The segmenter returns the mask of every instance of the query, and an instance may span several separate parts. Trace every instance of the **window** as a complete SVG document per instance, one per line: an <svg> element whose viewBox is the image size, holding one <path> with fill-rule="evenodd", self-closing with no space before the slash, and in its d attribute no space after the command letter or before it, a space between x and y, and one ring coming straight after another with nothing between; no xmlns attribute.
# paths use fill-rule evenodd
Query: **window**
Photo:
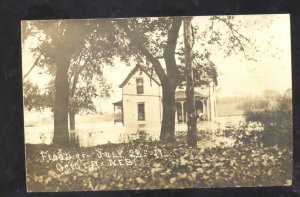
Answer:
<svg viewBox="0 0 300 197"><path fill-rule="evenodd" d="M137 90L137 94L143 94L144 92L143 79L141 78L137 78L136 80Z"/></svg>
<svg viewBox="0 0 300 197"><path fill-rule="evenodd" d="M144 103L138 103L138 121L144 121L145 119L145 107Z"/></svg>

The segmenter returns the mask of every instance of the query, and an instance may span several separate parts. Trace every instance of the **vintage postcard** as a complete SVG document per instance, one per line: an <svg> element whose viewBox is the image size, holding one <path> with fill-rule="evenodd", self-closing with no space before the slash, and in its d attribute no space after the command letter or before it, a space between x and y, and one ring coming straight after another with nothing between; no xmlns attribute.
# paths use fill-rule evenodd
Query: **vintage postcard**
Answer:
<svg viewBox="0 0 300 197"><path fill-rule="evenodd" d="M293 142L291 66L290 18L288 14L202 16L92 19L70 20L29 20L21 22L22 34L22 58L27 192L61 191L130 190L189 188L280 186L288 186L292 184Z"/></svg>

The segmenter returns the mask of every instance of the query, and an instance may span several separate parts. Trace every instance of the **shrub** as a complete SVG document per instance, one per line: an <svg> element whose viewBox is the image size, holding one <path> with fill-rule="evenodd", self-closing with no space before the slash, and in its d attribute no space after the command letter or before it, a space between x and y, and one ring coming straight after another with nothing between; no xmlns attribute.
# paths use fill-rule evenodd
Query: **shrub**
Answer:
<svg viewBox="0 0 300 197"><path fill-rule="evenodd" d="M265 131L263 133L262 137L262 141L266 146L279 145L291 147L292 143L292 99L291 94L287 93L276 101L276 105L270 108L266 108L262 110L245 110L246 122L254 121L261 122L264 126Z"/></svg>

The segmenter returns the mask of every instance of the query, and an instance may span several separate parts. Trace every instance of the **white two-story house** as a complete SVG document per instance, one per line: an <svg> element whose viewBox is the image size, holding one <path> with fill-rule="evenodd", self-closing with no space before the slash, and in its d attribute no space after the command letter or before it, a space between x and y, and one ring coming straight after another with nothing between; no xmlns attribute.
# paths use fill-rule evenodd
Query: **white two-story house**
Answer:
<svg viewBox="0 0 300 197"><path fill-rule="evenodd" d="M151 131L159 131L162 118L162 88L158 79L150 74L142 65L137 65L126 77L119 87L122 88L122 100L114 103L115 121L123 123L125 130L135 131L140 128ZM212 81L209 86L204 88L195 88L195 103L196 113L200 116L199 121L214 121L217 115L216 106L215 84ZM180 124L187 121L185 89L178 89L176 91L175 101L176 99L176 123Z"/></svg>

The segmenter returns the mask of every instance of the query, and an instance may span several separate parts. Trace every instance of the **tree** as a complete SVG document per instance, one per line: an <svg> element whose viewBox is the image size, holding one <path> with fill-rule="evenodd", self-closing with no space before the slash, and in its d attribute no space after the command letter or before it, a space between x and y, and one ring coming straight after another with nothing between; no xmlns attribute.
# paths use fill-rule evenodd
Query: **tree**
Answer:
<svg viewBox="0 0 300 197"><path fill-rule="evenodd" d="M182 20L181 18L163 18L155 19L146 18L142 19L119 20L117 24L127 37L130 45L137 53L141 57L145 57L151 64L162 85L162 96L163 110L160 140L170 142L175 141L175 92L176 88L179 83L179 75L180 75L178 67L176 66L175 53L178 35ZM157 37L152 39L157 39L155 43L151 43L151 33L155 32L155 29L163 37L167 39L160 43L158 42L159 38ZM162 64L160 63L158 55L165 60L166 72L163 68ZM156 49L158 49L156 53Z"/></svg>
<svg viewBox="0 0 300 197"><path fill-rule="evenodd" d="M79 24L73 21L56 20L58 21L38 21L28 24L28 28L30 28L32 33L39 36L42 41L41 43L34 51L44 57L44 66L49 66L49 70L55 73L55 88L54 111L54 134L53 143L55 144L62 145L68 142L69 137L68 128L68 107L69 95L68 86L69 88L68 79L68 71L72 57L78 54L80 50L85 43L86 32L81 28Z"/></svg>
<svg viewBox="0 0 300 197"><path fill-rule="evenodd" d="M98 57L103 61L110 60L112 56L119 56L122 61L128 62L133 60L147 65L150 70L154 70L162 85L162 93L163 113L160 138L162 141L171 142L175 140L175 89L184 82L185 49L182 34L180 30L182 25L182 17L164 17L162 18L138 18L106 20L89 20L81 22L70 20L48 22L47 23L54 23L46 26L44 22L38 22L32 26L43 32L43 41L36 50L37 54L42 56L40 61L46 62L41 65L47 65L49 70L54 70L55 74L55 103L54 118L55 131L54 143L61 144L67 140L67 117L69 109L68 104L70 93L68 90L70 84L68 79L70 68L72 61L79 57L84 47L88 46L91 56L84 55L93 65L97 61ZM202 86L212 80L217 81L217 74L214 63L211 59L212 50L207 46L219 45L226 55L230 55L234 53L242 53L247 60L253 60L251 53L256 51L255 44L240 31L241 24L236 22L233 16L214 16L209 19L207 28L202 31L196 26L192 26L192 33L194 42L198 47L193 50L193 54L192 63L195 65L192 73L198 76L194 81L196 86Z"/></svg>
<svg viewBox="0 0 300 197"><path fill-rule="evenodd" d="M184 56L185 49L182 42L182 37L180 30L182 23L182 17L167 17L163 18L144 18L124 19L114 20L119 28L120 34L126 37L122 40L125 48L129 48L135 52L133 55L137 61L149 62L148 66L152 68L160 80L162 87L162 93L163 113L160 138L162 141L171 142L175 140L175 113L176 109L175 102L175 89L185 80L183 76L184 74L183 70L185 61ZM242 53L247 60L253 60L251 52L256 50L255 46L251 40L238 31L242 24L236 23L233 16L213 16L208 21L208 28L200 32L197 27L193 27L193 36L195 43L200 46L197 51L193 51L193 63L195 64L194 73L201 77L194 81L199 87L212 80L216 81L217 77L215 66L210 57L212 52L208 46L211 45L218 45L223 46L222 49L226 55L230 55L234 53ZM216 28L218 22L220 28ZM160 60L164 61L163 65ZM221 25L222 32L220 29ZM143 58L146 60L141 60Z"/></svg>
<svg viewBox="0 0 300 197"><path fill-rule="evenodd" d="M197 119L195 111L195 107L194 88L194 79L193 75L192 54L193 43L192 26L191 21L192 23L192 17L187 17L183 19L184 38L185 48L185 59L186 64L185 68L186 80L186 92L187 114L188 119L187 123L188 127L187 134L187 143L188 145L193 147L197 145L197 134L196 136L197 128Z"/></svg>
<svg viewBox="0 0 300 197"><path fill-rule="evenodd" d="M104 99L110 96L111 85L107 84L102 74L92 74L89 70L93 70L88 67L84 67L79 74L78 72L74 72L75 76L71 76L68 78L73 79L70 85L70 92L68 108L69 108L69 120L70 130L75 130L75 115L79 113L84 113L95 112L96 108L94 103L93 98L100 98ZM38 88L38 86L33 84L29 81L24 81L24 105L29 111L33 110L40 111L44 110L45 108L49 108L54 112L54 102L55 94L54 79L54 75L53 78L49 83L47 87L43 91ZM69 140L72 145L76 142L71 132ZM89 71L86 73L85 69Z"/></svg>
<svg viewBox="0 0 300 197"><path fill-rule="evenodd" d="M76 72L71 75L69 71L69 79L73 79L69 83L69 92L70 92L68 108L69 108L69 126L70 130L75 130L75 115L79 113L85 114L91 112L96 112L96 107L93 99L98 98L105 99L109 97L111 93L111 85L106 83L103 74L95 74L90 71L81 70L80 73ZM33 110L41 111L49 107L53 113L54 109L54 103L55 91L54 80L55 76L52 76L53 78L48 84L46 88L42 92L38 87L38 86L29 81L24 81L24 105L29 111ZM89 69L89 67L85 67L85 69ZM76 73L75 77L73 75Z"/></svg>
<svg viewBox="0 0 300 197"><path fill-rule="evenodd" d="M105 99L110 97L111 89L111 85L107 84L102 72L102 65L94 65L89 58L84 61L85 63L81 66L71 66L69 74L70 88L69 86L70 91L69 104L69 114L70 130L75 130L75 115L79 113L87 113L91 111L95 112L96 110L93 100L93 98L98 98Z"/></svg>
<svg viewBox="0 0 300 197"><path fill-rule="evenodd" d="M76 94L83 102L86 108L92 109L91 98L90 96L83 97L84 94L90 94L95 92L95 89L88 81L87 86L76 89L76 85L80 75L83 71L85 73L81 78L86 81L91 80L95 76L102 77L98 74L102 74L100 63L111 63L111 56L107 55L108 52L95 51L95 47L91 45L90 40L94 40L98 44L103 44L105 39L95 39L95 37L99 37L99 33L105 32L105 28L99 27L99 24L94 23L92 20L83 21L65 20L59 20L55 21L41 21L29 22L21 29L30 29L31 35L39 38L40 42L37 47L33 49L34 53L38 54L38 62L34 64L30 70L32 70L34 66L38 65L42 68L46 68L47 73L55 76L54 83L54 94L51 93L51 88L48 95L54 95L54 136L53 143L60 145L64 145L69 141L68 124L68 112L71 111L74 115L72 120L75 120L75 114L82 105L78 102L70 102L74 105L69 108L69 98L74 96ZM72 67L76 61L78 57L84 57L85 64ZM69 87L71 79L69 76L73 76L71 90ZM86 65L93 65L88 70ZM101 58L99 57L105 53L105 58ZM23 42L26 38L22 38ZM79 106L73 106L77 104ZM104 27L105 23L102 24Z"/></svg>
<svg viewBox="0 0 300 197"><path fill-rule="evenodd" d="M52 104L53 103L49 102L47 95L46 97L44 93L42 93L38 86L29 81L24 81L23 85L24 99L24 104L25 108L29 111L33 110L33 109L37 111L41 111L46 108L51 106Z"/></svg>

